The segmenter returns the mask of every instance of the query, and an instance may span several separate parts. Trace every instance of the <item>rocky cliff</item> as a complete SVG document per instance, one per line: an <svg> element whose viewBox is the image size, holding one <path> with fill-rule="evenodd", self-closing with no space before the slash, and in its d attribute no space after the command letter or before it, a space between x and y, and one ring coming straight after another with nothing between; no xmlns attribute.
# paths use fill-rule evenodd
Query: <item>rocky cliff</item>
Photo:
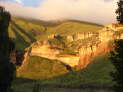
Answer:
<svg viewBox="0 0 123 92"><path fill-rule="evenodd" d="M64 37L59 35L53 34L47 37L50 39L46 41L40 41L34 42L31 46L26 49L25 59L22 65L22 68L24 64L28 62L26 62L27 57L32 56L38 56L50 59L56 59L63 63L72 67L76 67L79 69L84 68L92 61L93 57L97 56L101 53L110 51L110 48L108 44L109 42L114 40L117 39L123 39L123 25L117 24L111 24L106 26L101 30L93 32L84 32L71 35L65 36Z"/></svg>

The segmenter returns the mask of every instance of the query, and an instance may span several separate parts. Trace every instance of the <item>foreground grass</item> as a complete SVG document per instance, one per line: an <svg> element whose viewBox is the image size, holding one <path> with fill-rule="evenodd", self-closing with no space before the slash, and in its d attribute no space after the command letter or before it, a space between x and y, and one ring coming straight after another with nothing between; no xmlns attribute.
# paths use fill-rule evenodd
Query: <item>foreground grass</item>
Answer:
<svg viewBox="0 0 123 92"><path fill-rule="evenodd" d="M96 58L95 58L94 62L88 66L88 67L82 70L70 73L56 77L44 80L34 80L19 78L16 79L13 84L13 89L14 87L15 92L34 92L31 90L33 90L37 87L39 87L39 92L112 92L112 90L111 88L114 82L113 83L112 78L110 74L112 72L115 70L114 67L111 62L107 57L109 56L107 55L102 55Z"/></svg>

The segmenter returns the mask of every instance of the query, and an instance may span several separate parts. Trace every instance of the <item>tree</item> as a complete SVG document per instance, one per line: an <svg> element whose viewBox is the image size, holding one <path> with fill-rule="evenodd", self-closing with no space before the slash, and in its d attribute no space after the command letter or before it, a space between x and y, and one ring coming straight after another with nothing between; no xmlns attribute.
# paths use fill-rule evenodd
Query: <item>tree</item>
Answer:
<svg viewBox="0 0 123 92"><path fill-rule="evenodd" d="M15 73L15 69L14 65L10 62L10 53L14 50L15 46L14 44L10 39L8 33L8 28L11 18L11 16L9 12L6 12L4 8L0 6L0 92L8 92L8 90L11 86L12 81Z"/></svg>
<svg viewBox="0 0 123 92"><path fill-rule="evenodd" d="M115 47L113 51L111 51L111 55L110 58L116 70L116 71L112 73L113 79L113 80L115 83L113 88L115 92L123 92L123 40L116 40L115 43Z"/></svg>
<svg viewBox="0 0 123 92"><path fill-rule="evenodd" d="M118 14L117 18L117 21L122 24L123 22L123 0L119 0L118 4L117 2L118 8L116 11L117 16Z"/></svg>

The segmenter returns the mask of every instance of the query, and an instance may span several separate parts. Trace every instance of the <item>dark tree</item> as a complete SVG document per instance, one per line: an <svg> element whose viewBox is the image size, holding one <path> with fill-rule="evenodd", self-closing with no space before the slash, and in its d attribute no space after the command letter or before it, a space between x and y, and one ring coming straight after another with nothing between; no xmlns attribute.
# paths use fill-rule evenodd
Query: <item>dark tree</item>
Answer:
<svg viewBox="0 0 123 92"><path fill-rule="evenodd" d="M111 51L111 55L110 58L116 70L116 71L112 73L113 79L113 80L115 83L114 87L113 88L115 92L123 92L123 40L116 40L115 43L114 47L115 45L115 47L113 51Z"/></svg>
<svg viewBox="0 0 123 92"><path fill-rule="evenodd" d="M0 6L0 92L8 92L8 89L10 89L13 78L15 73L15 69L14 65L10 62L10 53L14 50L15 46L14 44L10 39L8 33L8 28L11 18L10 13L5 11L5 10L4 8Z"/></svg>
<svg viewBox="0 0 123 92"><path fill-rule="evenodd" d="M118 14L117 18L117 21L122 24L123 22L123 0L119 0L118 4L117 2L118 8L116 11L117 16Z"/></svg>

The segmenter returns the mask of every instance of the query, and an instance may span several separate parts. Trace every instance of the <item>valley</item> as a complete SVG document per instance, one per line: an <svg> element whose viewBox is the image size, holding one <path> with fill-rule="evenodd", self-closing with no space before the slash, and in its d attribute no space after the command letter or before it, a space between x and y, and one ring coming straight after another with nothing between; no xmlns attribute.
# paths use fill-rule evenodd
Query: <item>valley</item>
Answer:
<svg viewBox="0 0 123 92"><path fill-rule="evenodd" d="M22 88L24 86L18 81L23 81L21 82L26 84L25 85L24 89L30 92L34 89L32 88L34 87L30 88L34 83L36 85L40 84L42 89L47 90L51 90L49 89L55 90L52 92L54 92L59 89L58 85L62 85L61 86L63 92L68 92L71 90L66 88L71 88L79 91L76 92L81 92L80 86L87 92L92 89L96 90L93 92L97 92L96 89L99 92L103 91L107 92L111 91L111 87L113 83L110 74L110 72L114 71L114 70L113 66L108 58L111 55L108 53L113 47L113 40L118 39L123 39L123 29L122 25L115 24L111 24L104 27L99 25L86 23L84 22L71 21L67 21L55 23L47 23L43 24L40 22L36 22L36 21L14 18L13 19L9 28L9 34L11 39L16 43L16 47L18 51L23 52L24 52L24 56L23 61L21 66L17 67L17 79L14 81L13 86L15 90L20 90L20 92L23 92L18 88ZM44 87L42 87L46 85L50 85L48 86ZM65 81L61 84L61 81ZM76 80L79 78L77 82ZM37 80L42 80L40 81ZM96 86L98 85L99 87ZM48 92L50 91L45 91Z"/></svg>
<svg viewBox="0 0 123 92"><path fill-rule="evenodd" d="M0 0L0 64L0 92L123 92L123 75L122 71L123 65L123 0L84 0L33 0Z"/></svg>

